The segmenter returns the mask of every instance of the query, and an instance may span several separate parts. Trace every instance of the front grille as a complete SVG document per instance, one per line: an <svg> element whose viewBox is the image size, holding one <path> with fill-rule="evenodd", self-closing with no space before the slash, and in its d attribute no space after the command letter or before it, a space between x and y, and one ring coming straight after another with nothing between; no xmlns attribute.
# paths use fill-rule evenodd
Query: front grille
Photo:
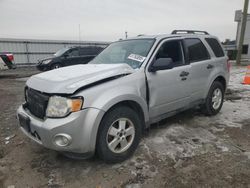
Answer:
<svg viewBox="0 0 250 188"><path fill-rule="evenodd" d="M27 107L30 112L30 113L39 118L42 119L45 117L47 105L48 104L49 96L40 92L30 88L26 88L26 97Z"/></svg>

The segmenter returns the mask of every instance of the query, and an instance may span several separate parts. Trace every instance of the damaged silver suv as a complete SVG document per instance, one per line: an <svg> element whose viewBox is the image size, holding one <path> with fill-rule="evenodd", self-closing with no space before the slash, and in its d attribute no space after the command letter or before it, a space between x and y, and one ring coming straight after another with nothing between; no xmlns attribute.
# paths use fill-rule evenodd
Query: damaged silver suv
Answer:
<svg viewBox="0 0 250 188"><path fill-rule="evenodd" d="M199 105L207 115L216 115L222 107L224 95L229 78L229 65L226 56L218 39L205 32L185 31L178 30L169 35L149 36L141 36L112 43L93 60L89 64L72 66L50 71L32 76L26 83L25 92L25 102L17 111L17 115L22 132L36 142L48 148L62 152L66 155L76 157L89 157L96 153L100 158L109 163L120 162L131 156L138 146L143 130L147 128L153 123L187 109Z"/></svg>

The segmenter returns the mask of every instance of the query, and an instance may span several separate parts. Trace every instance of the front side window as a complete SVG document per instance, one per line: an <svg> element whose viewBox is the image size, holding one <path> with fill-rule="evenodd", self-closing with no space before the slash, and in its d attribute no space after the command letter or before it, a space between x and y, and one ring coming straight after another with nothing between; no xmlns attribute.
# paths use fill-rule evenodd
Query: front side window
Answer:
<svg viewBox="0 0 250 188"><path fill-rule="evenodd" d="M184 64L184 60L183 55L182 45L181 41L177 40L172 40L174 41L168 41L162 44L162 45L157 53L155 57L155 61L156 60L160 58L170 58L172 60L172 64L171 67L174 67L179 66Z"/></svg>
<svg viewBox="0 0 250 188"><path fill-rule="evenodd" d="M185 44L188 51L188 59L190 63L210 59L209 53L208 52L206 48L203 43L202 43L200 39L194 38L195 39L191 38L193 39L185 39Z"/></svg>
<svg viewBox="0 0 250 188"><path fill-rule="evenodd" d="M146 58L150 50L153 45L155 40L153 39L133 39L131 40L119 41L111 44L100 53L95 59L90 62L90 64L127 64L131 66L131 67L135 69L140 67Z"/></svg>
<svg viewBox="0 0 250 188"><path fill-rule="evenodd" d="M71 57L75 57L79 56L79 50L77 49L70 49L67 53L68 56Z"/></svg>
<svg viewBox="0 0 250 188"><path fill-rule="evenodd" d="M61 49L54 54L54 56L58 57L62 55L67 51L70 50L68 48L64 48L62 49Z"/></svg>

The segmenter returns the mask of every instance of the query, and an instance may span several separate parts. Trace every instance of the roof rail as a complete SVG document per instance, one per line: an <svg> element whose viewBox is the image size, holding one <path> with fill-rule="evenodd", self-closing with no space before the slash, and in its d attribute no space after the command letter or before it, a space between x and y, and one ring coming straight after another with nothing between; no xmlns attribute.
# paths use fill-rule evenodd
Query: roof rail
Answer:
<svg viewBox="0 0 250 188"><path fill-rule="evenodd" d="M173 30L171 34L203 34L208 35L210 34L206 31L192 30L174 30L174 32Z"/></svg>

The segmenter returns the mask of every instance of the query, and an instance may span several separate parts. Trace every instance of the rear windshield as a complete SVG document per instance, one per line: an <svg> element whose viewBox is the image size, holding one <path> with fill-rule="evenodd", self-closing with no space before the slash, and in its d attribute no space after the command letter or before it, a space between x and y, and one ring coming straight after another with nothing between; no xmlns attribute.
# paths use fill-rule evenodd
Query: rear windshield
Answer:
<svg viewBox="0 0 250 188"><path fill-rule="evenodd" d="M207 38L205 39L206 41L209 45L213 51L216 57L223 57L225 55L223 50L221 46L217 40L213 38Z"/></svg>

